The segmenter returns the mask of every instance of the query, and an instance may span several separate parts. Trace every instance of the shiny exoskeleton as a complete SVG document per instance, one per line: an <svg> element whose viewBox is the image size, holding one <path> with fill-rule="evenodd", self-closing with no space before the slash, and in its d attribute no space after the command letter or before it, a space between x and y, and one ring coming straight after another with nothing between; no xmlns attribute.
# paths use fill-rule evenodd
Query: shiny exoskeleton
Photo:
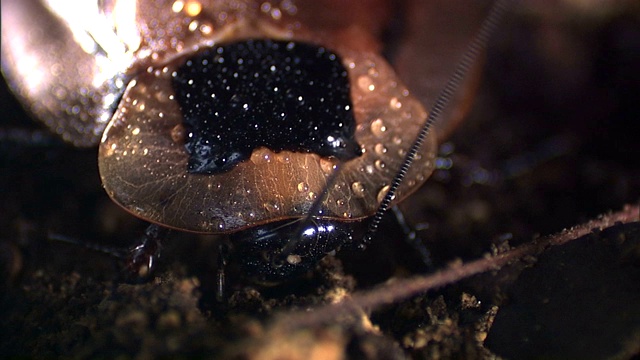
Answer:
<svg viewBox="0 0 640 360"><path fill-rule="evenodd" d="M99 168L105 190L115 202L138 217L164 227L199 233L227 233L245 275L261 282L276 282L311 268L321 257L354 240L351 225L374 214L389 190L428 113L379 54L379 38L392 5L382 0L344 2L278 1L270 2L209 0L80 2L34 1L2 2L2 71L19 99L50 128L77 146L99 145ZM433 172L436 140L432 130L392 194L394 204L418 188ZM156 254L140 251L136 261L151 264Z"/></svg>

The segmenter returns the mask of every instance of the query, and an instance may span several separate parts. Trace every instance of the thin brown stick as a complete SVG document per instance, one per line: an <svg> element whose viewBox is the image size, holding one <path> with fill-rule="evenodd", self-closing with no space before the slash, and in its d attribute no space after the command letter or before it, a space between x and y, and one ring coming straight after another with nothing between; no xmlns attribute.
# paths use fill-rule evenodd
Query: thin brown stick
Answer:
<svg viewBox="0 0 640 360"><path fill-rule="evenodd" d="M288 328L295 327L305 327L333 322L343 317L359 313L364 309L372 310L381 306L403 300L421 293L448 285L481 273L499 269L504 266L527 256L538 255L550 246L561 245L588 234L596 229L602 230L618 223L627 223L640 221L640 207L636 205L627 205L621 211L605 215L550 236L539 238L531 242L495 255L489 255L481 259L464 263L455 264L432 274L388 282L374 289L353 294L350 298L343 299L340 303L323 306L308 312L299 312L289 313L280 318L280 324Z"/></svg>

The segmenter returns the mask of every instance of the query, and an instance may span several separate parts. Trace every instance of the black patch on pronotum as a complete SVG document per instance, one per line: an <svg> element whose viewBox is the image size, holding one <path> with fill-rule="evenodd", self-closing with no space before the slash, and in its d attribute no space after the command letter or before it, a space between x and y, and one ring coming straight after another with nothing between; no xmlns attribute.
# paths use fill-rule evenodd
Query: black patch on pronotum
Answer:
<svg viewBox="0 0 640 360"><path fill-rule="evenodd" d="M277 152L284 150L315 153L323 157L332 156L342 160L348 160L361 155L361 149L354 137L355 123L350 95L348 75L338 56L325 48L303 43L266 40L249 40L214 47L189 59L174 73L173 84L182 112L187 135L185 140L189 158L188 169L189 173L214 174L230 170L241 161L248 159L254 149L263 146Z"/></svg>

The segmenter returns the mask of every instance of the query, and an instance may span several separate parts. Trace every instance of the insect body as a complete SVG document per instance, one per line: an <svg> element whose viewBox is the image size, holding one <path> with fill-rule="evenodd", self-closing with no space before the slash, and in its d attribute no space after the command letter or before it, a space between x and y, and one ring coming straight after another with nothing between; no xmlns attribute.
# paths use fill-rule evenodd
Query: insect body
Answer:
<svg viewBox="0 0 640 360"><path fill-rule="evenodd" d="M374 214L428 114L378 53L374 21L360 18L322 22L315 19L314 8L327 20L329 11L295 2L179 1L170 2L120 1L87 9L90 22L69 17L65 6L54 1L3 4L3 41L2 49L3 71L21 100L50 127L77 146L99 144L99 166L104 188L114 201L138 217L165 227L200 233L228 233L254 279L275 281L307 269L323 256L353 239L349 225ZM394 195L398 202L425 182L433 170L436 141L432 131ZM29 13L56 29L57 43L64 51L50 49L52 56L41 49L51 40L43 29L24 22ZM285 266L275 263L271 254L285 254ZM339 12L348 14L349 7L360 3L344 3ZM76 61L65 61L65 52L78 55ZM14 20L5 22L7 12Z"/></svg>

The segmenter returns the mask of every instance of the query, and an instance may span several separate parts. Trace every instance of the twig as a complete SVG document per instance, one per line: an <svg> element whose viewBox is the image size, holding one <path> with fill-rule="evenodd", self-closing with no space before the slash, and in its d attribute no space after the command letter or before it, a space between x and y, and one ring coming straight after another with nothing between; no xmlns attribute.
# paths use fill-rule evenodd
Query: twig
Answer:
<svg viewBox="0 0 640 360"><path fill-rule="evenodd" d="M550 246L561 245L588 234L596 229L602 230L618 223L627 223L640 221L640 205L626 205L622 211L605 215L550 236L539 238L531 242L495 255L489 255L481 259L464 263L455 264L435 273L386 283L374 289L353 294L351 297L343 299L340 303L323 306L308 312L299 312L289 313L279 318L278 325L291 329L329 323L347 317L351 317L365 309L373 310L382 306L403 300L421 293L455 283L477 274L499 269L526 256L534 256L541 253Z"/></svg>

